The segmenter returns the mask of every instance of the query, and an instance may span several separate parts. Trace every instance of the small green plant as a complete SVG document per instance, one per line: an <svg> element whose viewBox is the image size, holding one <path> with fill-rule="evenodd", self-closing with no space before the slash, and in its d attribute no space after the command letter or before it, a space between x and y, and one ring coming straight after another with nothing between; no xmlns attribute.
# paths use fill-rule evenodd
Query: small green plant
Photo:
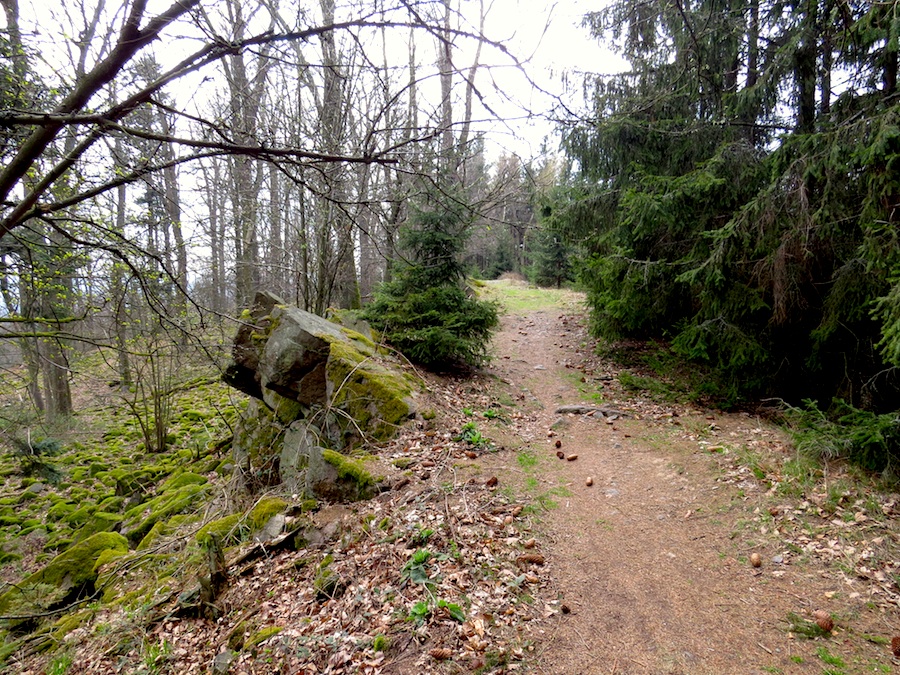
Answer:
<svg viewBox="0 0 900 675"><path fill-rule="evenodd" d="M62 654L55 657L51 660L46 669L46 675L63 675L67 673L73 662L72 657L68 654Z"/></svg>
<svg viewBox="0 0 900 675"><path fill-rule="evenodd" d="M410 543L421 546L427 543L430 538L434 534L434 530L430 528L423 528L417 525L417 529L410 538Z"/></svg>
<svg viewBox="0 0 900 675"><path fill-rule="evenodd" d="M493 409L487 409L482 415L487 419L498 419L503 420L502 415L497 411Z"/></svg>
<svg viewBox="0 0 900 675"><path fill-rule="evenodd" d="M373 651L378 652L385 652L389 648L390 642L388 638L384 634L379 634L373 639L372 646Z"/></svg>
<svg viewBox="0 0 900 675"><path fill-rule="evenodd" d="M144 665L148 673L155 675L162 672L166 661L172 652L172 645L166 639L158 643L144 642L143 651L143 659Z"/></svg>
<svg viewBox="0 0 900 675"><path fill-rule="evenodd" d="M457 441L464 441L476 447L481 448L488 446L490 442L477 428L476 424L473 422L467 422L462 427L459 434L453 439Z"/></svg>
<svg viewBox="0 0 900 675"><path fill-rule="evenodd" d="M425 623L431 615L431 609L428 603L424 601L417 601L410 610L406 620L412 621L418 624Z"/></svg>
<svg viewBox="0 0 900 675"><path fill-rule="evenodd" d="M405 579L413 583L421 584L430 589L434 586L435 582L429 575L428 564L432 557L432 553L426 549L418 549L404 566L400 575Z"/></svg>
<svg viewBox="0 0 900 675"><path fill-rule="evenodd" d="M438 601L437 606L440 609L446 610L447 614L453 619L461 623L465 622L466 618L464 610L457 604L448 602L442 599Z"/></svg>
<svg viewBox="0 0 900 675"><path fill-rule="evenodd" d="M463 414L467 416L468 417L470 417L474 415L474 411L472 408L468 407L464 407L462 410Z"/></svg>

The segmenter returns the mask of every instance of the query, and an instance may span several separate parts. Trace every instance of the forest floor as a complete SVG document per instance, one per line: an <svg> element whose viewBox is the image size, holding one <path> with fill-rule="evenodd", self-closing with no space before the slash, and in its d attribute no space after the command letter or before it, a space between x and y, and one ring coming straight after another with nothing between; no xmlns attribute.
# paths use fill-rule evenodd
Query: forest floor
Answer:
<svg viewBox="0 0 900 675"><path fill-rule="evenodd" d="M229 588L218 600L219 618L186 618L168 610L188 581L175 583L170 570L160 577L158 599L128 605L128 583L146 584L155 569L191 547L189 535L115 570L125 601L92 604L50 650L12 656L7 673L368 673L529 673L569 675L813 673L831 675L893 671L900 663L892 654L891 639L900 634L898 498L892 491L838 463L824 465L797 455L782 429L746 412L724 413L690 403L674 384L643 368L602 357L586 331L583 297L570 291L543 291L510 280L485 284L485 292L505 305L489 368L467 379L425 377L436 417L409 426L398 438L371 451L396 469L392 488L369 502L323 508L313 516L318 530L304 549L270 552L231 569Z"/></svg>

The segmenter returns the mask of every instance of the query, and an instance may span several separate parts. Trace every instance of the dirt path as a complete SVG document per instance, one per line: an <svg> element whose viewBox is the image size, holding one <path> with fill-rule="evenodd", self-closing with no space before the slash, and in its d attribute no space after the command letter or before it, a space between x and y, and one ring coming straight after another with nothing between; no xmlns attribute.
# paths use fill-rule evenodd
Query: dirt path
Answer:
<svg viewBox="0 0 900 675"><path fill-rule="evenodd" d="M846 587L815 564L790 565L788 553L774 544L757 506L759 485L740 471L729 472L715 453L703 449L723 440L756 443L784 453L776 432L746 415L720 415L676 406L660 407L618 396L606 364L593 362L585 349L585 330L556 309L506 316L495 342L494 372L534 411L512 425L508 445L537 462L532 469L510 471L526 496L547 505L540 526L544 533L542 547L563 606L552 628L545 628L533 636L539 672L572 675L595 673L827 673L872 672L872 667L828 670L819 641L793 639L786 627L791 611L811 618L813 610L845 611L836 605ZM622 419L557 413L559 405L585 403L585 390L596 390L605 383L602 406L640 411ZM858 664L890 663L882 647L869 655L856 655ZM748 560L754 551L761 556L762 565L755 569ZM573 462L557 459L557 451L578 456Z"/></svg>

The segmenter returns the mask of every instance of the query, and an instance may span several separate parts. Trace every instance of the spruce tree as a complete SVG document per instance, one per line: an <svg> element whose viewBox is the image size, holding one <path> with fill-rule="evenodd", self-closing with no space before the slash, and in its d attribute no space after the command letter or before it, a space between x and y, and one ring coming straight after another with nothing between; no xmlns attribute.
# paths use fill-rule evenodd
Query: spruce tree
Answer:
<svg viewBox="0 0 900 675"><path fill-rule="evenodd" d="M589 29L618 48L631 65L629 73L588 79L590 112L563 129L563 145L573 168L565 180L566 195L554 204L553 226L586 250L579 267L592 309L592 328L605 336L669 337L680 354L712 365L723 393L730 398L766 393L797 401L811 395L827 403L836 394L852 404L887 409L900 405L900 380L891 366L900 365L900 259L897 222L900 217L900 100L895 96L898 62L896 2L843 5L840 13L824 0L794 0L783 4L755 0L635 3L619 0L585 19ZM831 73L841 73L845 84L839 96L832 94Z"/></svg>
<svg viewBox="0 0 900 675"><path fill-rule="evenodd" d="M498 323L496 305L469 296L464 285L464 271L460 260L465 243L466 225L461 214L451 209L421 211L415 214L410 224L401 233L400 246L407 256L395 266L394 278L379 288L372 303L364 309L363 317L382 332L387 341L413 361L433 369L442 369L463 366L478 366L485 358L492 331Z"/></svg>

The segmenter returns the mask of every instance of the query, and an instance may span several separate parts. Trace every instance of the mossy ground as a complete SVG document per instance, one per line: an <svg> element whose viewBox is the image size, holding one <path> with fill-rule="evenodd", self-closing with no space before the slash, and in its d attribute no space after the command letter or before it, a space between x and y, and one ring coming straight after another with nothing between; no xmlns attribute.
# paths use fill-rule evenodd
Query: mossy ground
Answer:
<svg viewBox="0 0 900 675"><path fill-rule="evenodd" d="M214 365L198 357L181 356L168 381L171 411L167 427L169 443L164 452L149 452L145 446L140 405L134 406L139 388L124 391L108 384L118 377L112 368L116 361L110 354L94 352L84 355L72 354L76 414L62 424L46 425L22 403L17 391L21 385L20 372L13 368L0 376L0 401L7 412L0 421L0 523L0 579L32 590L33 604L48 606L60 600L73 588L92 585L100 568L139 545L145 550L176 530L201 520L212 484L226 480L216 470L225 459L223 452L245 399L219 380ZM9 439L26 439L41 452L34 458L25 457ZM0 599L0 605L28 613L28 608L9 592ZM75 554L79 561L60 575L53 571ZM48 618L68 627L68 614ZM35 470L36 461L53 471ZM90 560L81 560L88 548Z"/></svg>

